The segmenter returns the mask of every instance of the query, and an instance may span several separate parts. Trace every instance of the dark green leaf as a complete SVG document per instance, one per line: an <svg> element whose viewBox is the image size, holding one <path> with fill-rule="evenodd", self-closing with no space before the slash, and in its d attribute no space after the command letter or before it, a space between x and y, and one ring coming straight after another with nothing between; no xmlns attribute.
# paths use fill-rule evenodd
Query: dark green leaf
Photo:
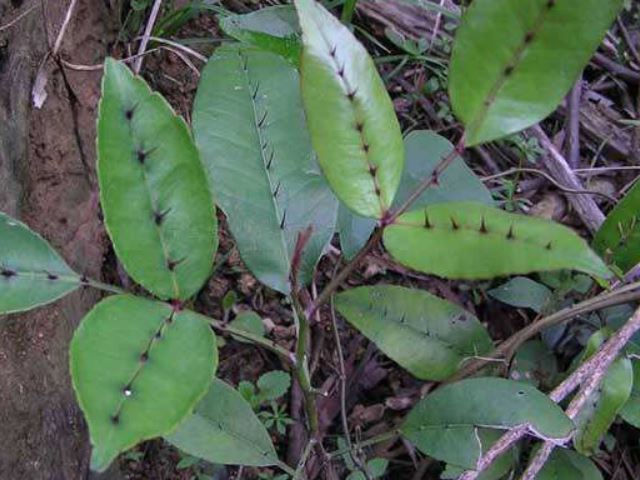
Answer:
<svg viewBox="0 0 640 480"><path fill-rule="evenodd" d="M629 398L620 412L620 416L628 423L639 429L640 429L640 362L636 360L632 362L633 374L633 388Z"/></svg>
<svg viewBox="0 0 640 480"><path fill-rule="evenodd" d="M174 311L170 305L128 295L118 295L103 300L88 313L75 333L70 349L71 376L78 401L87 421L93 449L91 463L93 470L104 471L118 454L143 440L167 434L172 431L206 393L217 366L217 353L213 334L206 320L191 311Z"/></svg>
<svg viewBox="0 0 640 480"><path fill-rule="evenodd" d="M528 308L540 313L552 296L552 292L545 286L526 277L515 277L498 287L487 292L490 296L502 302L515 307Z"/></svg>
<svg viewBox="0 0 640 480"><path fill-rule="evenodd" d="M477 480L498 480L502 478L517 465L518 457L518 451L517 447L512 447L500 456L486 469L477 477ZM478 429L478 435L482 446L485 451L493 446L497 442L504 432L498 430L482 429ZM439 477L443 480L449 479L456 480L465 472L464 468L455 465L447 464L445 471Z"/></svg>
<svg viewBox="0 0 640 480"><path fill-rule="evenodd" d="M561 448L555 448L545 465L537 476L537 480L602 480L602 476L597 467L586 457L574 451Z"/></svg>
<svg viewBox="0 0 640 480"><path fill-rule="evenodd" d="M384 244L393 257L402 264L422 272L435 274L446 278L467 279L480 279L512 274L521 274L544 270L574 269L600 277L609 277L610 273L602 261L579 236L566 227L538 218L512 214L480 204L456 202L436 205L407 213L398 218L394 224L386 228L384 234Z"/></svg>
<svg viewBox="0 0 640 480"><path fill-rule="evenodd" d="M160 298L187 299L199 290L211 272L217 241L217 228L213 202L197 152L186 124L160 95L152 92L140 77L135 77L128 68L112 59L106 58L98 120L98 173L105 224L119 258L131 277Z"/></svg>
<svg viewBox="0 0 640 480"><path fill-rule="evenodd" d="M194 132L208 172L211 185L225 214L243 260L260 281L281 292L288 293L290 289L289 276L292 257L298 235L309 226L313 227L312 235L303 252L300 276L301 281L308 281L323 250L333 234L337 212L337 202L320 174L314 172L313 153L305 122L299 91L298 75L293 67L275 54L234 45L218 49L209 61L203 73L194 106Z"/></svg>
<svg viewBox="0 0 640 480"><path fill-rule="evenodd" d="M462 361L468 358L485 353L492 349L492 342L486 330L474 316L458 306L423 291L396 286L360 287L340 293L336 298L336 308L349 322L371 340L387 355L420 379L429 380L443 380L455 373Z"/></svg>
<svg viewBox="0 0 640 480"><path fill-rule="evenodd" d="M411 194L425 178L429 178L442 158L451 152L454 147L447 139L431 131L420 130L411 132L404 138L405 152L405 168L393 207L399 207ZM413 204L415 208L423 207L432 204L456 201L472 201L490 205L494 204L491 193L467 165L461 157L456 157L446 170L439 176L438 184L426 190ZM373 231L376 224L374 220L358 216L341 205L339 209L338 224L341 245L346 258L352 258L362 248Z"/></svg>
<svg viewBox="0 0 640 480"><path fill-rule="evenodd" d="M539 340L531 340L522 345L518 350L511 365L510 378L516 380L530 383L536 387L540 385L551 388L554 384L558 371L558 367L556 358L553 353L545 343Z"/></svg>
<svg viewBox="0 0 640 480"><path fill-rule="evenodd" d="M392 204L403 171L404 153L401 132L391 100L371 58L363 46L344 25L314 0L295 0L303 35L303 51L301 67L302 92L311 138L323 171L336 195L354 212L366 217L381 218Z"/></svg>
<svg viewBox="0 0 640 480"><path fill-rule="evenodd" d="M80 284L80 278L51 247L45 240L22 223L0 212L0 314L5 314L27 310L53 301L75 290Z"/></svg>
<svg viewBox="0 0 640 480"><path fill-rule="evenodd" d="M249 405L237 391L219 379L215 379L208 393L196 408L195 413L182 422L176 431L164 438L185 452L213 463L254 466L266 466L278 464L278 457L268 433Z"/></svg>
<svg viewBox="0 0 640 480"><path fill-rule="evenodd" d="M454 111L466 126L465 140L468 146L490 141L523 129L537 123L553 111L571 87L597 47L622 6L622 0L582 0L578 6L574 0L475 0L466 11L457 33L451 60L449 92Z"/></svg>
<svg viewBox="0 0 640 480"><path fill-rule="evenodd" d="M605 221L596 234L594 240L594 247L604 258L613 263L624 272L628 271L640 262L640 222L638 216L640 209L640 180L633 187L608 215Z"/></svg>
<svg viewBox="0 0 640 480"><path fill-rule="evenodd" d="M562 409L541 392L524 383L489 377L468 379L442 387L419 402L409 414L400 431L424 453L437 459L468 469L474 469L477 461L486 449L477 434L477 428L482 427L503 430L517 425L530 424L530 433L544 438L559 441L568 439L573 429L573 423L564 413Z"/></svg>

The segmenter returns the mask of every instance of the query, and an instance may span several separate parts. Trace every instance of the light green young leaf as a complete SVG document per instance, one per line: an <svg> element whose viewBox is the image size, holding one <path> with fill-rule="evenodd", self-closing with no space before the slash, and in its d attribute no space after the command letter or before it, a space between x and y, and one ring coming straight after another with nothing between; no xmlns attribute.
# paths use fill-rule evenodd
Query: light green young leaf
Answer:
<svg viewBox="0 0 640 480"><path fill-rule="evenodd" d="M434 296L424 291L388 285L369 287L361 287L345 291L336 296L336 308L350 323L378 346L387 355L418 378L425 380L444 380L456 372L461 362L466 358L483 354L492 349L492 342L486 330L474 316L456 305Z"/></svg>
<svg viewBox="0 0 640 480"><path fill-rule="evenodd" d="M640 182L639 180L609 214L595 236L593 244L595 250L618 267L625 273L640 262L640 219L637 214L640 210Z"/></svg>
<svg viewBox="0 0 640 480"><path fill-rule="evenodd" d="M187 299L199 290L211 272L217 241L217 227L213 202L197 152L186 124L160 95L151 91L143 79L134 76L126 66L112 59L106 58L98 120L98 178L106 228L113 242L116 253L131 277L162 299Z"/></svg>
<svg viewBox="0 0 640 480"><path fill-rule="evenodd" d="M454 147L447 139L431 131L419 130L409 133L404 140L406 165L393 207L399 207L413 192L424 179L430 177L442 158L451 152ZM426 190L412 205L417 208L433 204L456 201L472 201L494 206L491 193L467 165L461 157L457 157L439 177L438 184ZM374 230L376 223L373 219L358 216L342 205L339 207L338 228L342 249L347 258L352 258L364 245Z"/></svg>
<svg viewBox="0 0 640 480"><path fill-rule="evenodd" d="M402 264L422 272L455 279L482 279L505 275L529 273L535 271L574 269L599 277L609 278L611 274L602 261L579 236L567 227L538 218L512 214L480 204L461 202L434 205L399 216L396 222L385 229L384 244L391 255Z"/></svg>
<svg viewBox="0 0 640 480"><path fill-rule="evenodd" d="M45 240L22 223L0 212L0 314L7 314L26 310L49 303L75 290L80 284L80 278Z"/></svg>
<svg viewBox="0 0 640 480"><path fill-rule="evenodd" d="M504 303L515 307L524 308L530 308L539 314L552 296L552 292L545 286L526 277L515 277L498 287L487 292L490 296Z"/></svg>
<svg viewBox="0 0 640 480"><path fill-rule="evenodd" d="M603 438L619 412L628 401L633 387L633 372L631 361L627 358L618 358L609 368L599 389L588 398L584 408L580 411L575 420L577 428L573 443L577 451L585 455L591 455L595 453ZM592 335L582 355L582 363L596 353L599 347L606 339L609 331L604 329Z"/></svg>
<svg viewBox="0 0 640 480"><path fill-rule="evenodd" d="M517 425L530 424L530 431L535 435L548 439L560 441L568 439L573 429L573 423L564 413L561 408L541 392L528 384L498 378L488 377L464 380L442 387L419 402L408 415L400 430L405 437L416 445L424 454L466 469L474 469L479 458L486 449L477 433L479 427L503 430Z"/></svg>
<svg viewBox="0 0 640 480"><path fill-rule="evenodd" d="M622 0L583 0L577 5L573 0L475 0L467 10L457 31L450 67L449 89L453 110L466 126L465 140L468 147L490 141L518 131L537 123L554 110L571 87L601 41L622 6Z"/></svg>
<svg viewBox="0 0 640 480"><path fill-rule="evenodd" d="M321 166L328 181L337 196L354 212L365 217L380 218L387 212L392 203L402 175L404 160L404 150L400 128L391 100L371 58L364 47L342 23L314 0L295 0L303 35L303 50L301 66L302 93L311 137Z"/></svg>
<svg viewBox="0 0 640 480"><path fill-rule="evenodd" d="M291 5L279 5L262 8L245 14L238 14L219 17L220 26L225 33L239 41L280 55L295 65L299 65L301 52L300 29L295 8Z"/></svg>
<svg viewBox="0 0 640 480"><path fill-rule="evenodd" d="M231 321L229 325L237 329L259 336L265 336L265 327L259 315L252 311L246 311L237 315L233 321ZM231 335L234 339L242 343L250 343L250 342L236 335Z"/></svg>
<svg viewBox="0 0 640 480"><path fill-rule="evenodd" d="M320 174L314 171L313 151L307 130L299 92L299 78L294 68L277 55L237 45L219 48L205 67L195 101L193 118L195 136L208 172L211 187L228 219L229 226L244 262L261 282L283 293L290 292L289 276L292 257L298 235L309 226L313 228L311 237L304 250L299 278L305 283L309 280L317 262L333 233L337 214L337 202Z"/></svg>
<svg viewBox="0 0 640 480"><path fill-rule="evenodd" d="M276 465L279 461L270 437L265 428L244 398L231 387L219 379L215 379L208 393L197 407L193 415L189 416L175 431L164 438L183 451L213 463L233 465L264 466Z"/></svg>
<svg viewBox="0 0 640 480"><path fill-rule="evenodd" d="M603 478L600 472L593 462L586 457L574 451L556 447L538 475L536 480L602 480Z"/></svg>
<svg viewBox="0 0 640 480"><path fill-rule="evenodd" d="M632 361L633 375L633 387L629 398L619 413L622 418L628 423L639 429L640 429L640 362L637 360Z"/></svg>
<svg viewBox="0 0 640 480"><path fill-rule="evenodd" d="M70 365L73 384L78 401L87 421L93 449L91 460L92 470L104 471L118 454L144 440L167 434L173 430L207 392L217 365L217 353L214 336L207 322L201 316L189 311L174 311L170 305L128 295L117 295L103 300L88 313L76 331L70 346Z"/></svg>
<svg viewBox="0 0 640 480"><path fill-rule="evenodd" d="M271 371L261 375L257 382L259 403L275 400L285 395L289 389L291 384L291 379L289 374L283 371L275 370L277 371Z"/></svg>

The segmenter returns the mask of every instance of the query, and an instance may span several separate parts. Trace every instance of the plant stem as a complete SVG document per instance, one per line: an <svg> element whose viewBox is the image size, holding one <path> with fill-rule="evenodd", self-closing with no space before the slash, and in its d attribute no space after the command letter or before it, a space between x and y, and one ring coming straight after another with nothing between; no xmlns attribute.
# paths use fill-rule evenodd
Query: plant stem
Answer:
<svg viewBox="0 0 640 480"><path fill-rule="evenodd" d="M384 228L394 222L396 218L406 211L427 189L438 184L439 177L453 161L458 156L464 151L464 135L453 150L441 159L434 169L431 175L424 179L416 189L400 207L392 211L388 211L380 221L380 226L369 239L365 245L352 260L348 262L345 266L329 283L322 291L313 303L304 311L307 318L312 318L317 311L319 307L327 303L333 294L373 248L382 238Z"/></svg>
<svg viewBox="0 0 640 480"><path fill-rule="evenodd" d="M455 147L445 156L441 159L432 172L431 175L424 179L420 185L414 190L401 206L391 212L387 217L382 219L382 223L383 227L391 224L401 215L408 210L417 199L429 188L438 184L440 176L456 158L461 155L464 150L464 135Z"/></svg>
<svg viewBox="0 0 640 480"><path fill-rule="evenodd" d="M604 378L610 366L633 335L640 330L640 307L621 329L616 332L600 349L597 353L585 362L564 381L549 394L550 399L557 403L561 402L579 385L584 382L583 387L570 403L566 411L567 416L573 420L587 401L589 397L598 387ZM528 425L520 425L513 428L503 435L478 461L476 470L466 472L458 480L475 480L481 472L489 466L493 460L505 452L529 431ZM522 480L533 480L546 461L557 444L547 441L532 460L529 467L523 475Z"/></svg>
<svg viewBox="0 0 640 480"><path fill-rule="evenodd" d="M350 24L352 21L353 15L355 11L357 0L345 0L342 11L341 16L341 21L345 24Z"/></svg>
<svg viewBox="0 0 640 480"><path fill-rule="evenodd" d="M583 386L569 404L565 413L573 421L588 401L590 397L597 389L604 379L610 367L633 335L640 330L640 307L621 329L616 332L604 345L597 354L595 354L551 393L550 397L557 402L561 401L578 385L583 382ZM542 468L557 445L547 440L532 460L523 475L521 480L533 480Z"/></svg>
<svg viewBox="0 0 640 480"><path fill-rule="evenodd" d="M548 328L568 321L582 314L612 306L621 304L640 299L640 282L635 282L612 291L608 291L570 307L561 310L529 325L507 339L492 352L480 359L475 359L465 366L454 376L448 382L456 381L470 376L476 373L493 359L504 358L510 358L517 349L526 341Z"/></svg>
<svg viewBox="0 0 640 480"><path fill-rule="evenodd" d="M349 428L347 415L346 396L346 372L343 352L341 344L334 304L334 296L332 296L330 303L331 321L339 364L340 380L340 396L341 408L340 410L344 436L351 459L354 464L367 480L372 480L372 477L366 465L354 451L352 445Z"/></svg>
<svg viewBox="0 0 640 480"><path fill-rule="evenodd" d="M263 337L235 328L215 319L209 317L205 317L212 327L225 333L231 334L242 338L267 349L280 356L292 366L296 368L296 359L292 352L280 346L273 341Z"/></svg>
<svg viewBox="0 0 640 480"><path fill-rule="evenodd" d="M313 438L309 440L306 446L302 456L294 473L292 480L299 480L304 478L304 469L308 458L312 450L316 443L316 440Z"/></svg>
<svg viewBox="0 0 640 480"><path fill-rule="evenodd" d="M385 432L358 443L357 444L357 448L362 448L386 441L391 440L399 436L400 434L399 430L390 430L392 431ZM348 453L348 448L344 448L328 453L327 457L331 459Z"/></svg>
<svg viewBox="0 0 640 480"><path fill-rule="evenodd" d="M292 469L290 466L283 462L279 461L277 464L277 467L284 471L286 473L293 479L294 479L297 473L296 470Z"/></svg>
<svg viewBox="0 0 640 480"><path fill-rule="evenodd" d="M318 415L315 395L311 382L308 360L308 342L310 331L308 317L302 312L300 307L295 299L293 312L297 327L297 332L295 358L295 372L304 396L305 409L312 439L317 435L319 427L318 420Z"/></svg>
<svg viewBox="0 0 640 480"><path fill-rule="evenodd" d="M382 229L377 229L365 245L352 260L348 262L342 270L334 277L310 306L306 309L305 314L307 318L312 318L315 314L320 306L324 305L330 299L333 294L366 256L377 243L381 240L383 231Z"/></svg>
<svg viewBox="0 0 640 480"><path fill-rule="evenodd" d="M85 277L81 279L81 284L92 287L99 290L111 293L118 294L126 294L127 292L121 288L116 286L104 283L90 278Z"/></svg>

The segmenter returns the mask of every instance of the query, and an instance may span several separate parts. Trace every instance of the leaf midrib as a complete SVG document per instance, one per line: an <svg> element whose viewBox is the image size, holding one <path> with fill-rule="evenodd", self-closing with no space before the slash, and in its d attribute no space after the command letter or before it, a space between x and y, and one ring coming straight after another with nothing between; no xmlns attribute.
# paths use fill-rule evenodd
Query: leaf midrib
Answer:
<svg viewBox="0 0 640 480"><path fill-rule="evenodd" d="M532 28L527 32L532 34L532 40L528 43L523 39L521 43L507 62L501 67L500 74L482 102L481 107L477 115L469 123L468 130L478 130L485 120L490 110L493 106L498 95L507 82L507 80L515 74L517 68L521 65L521 61L527 49L532 47L535 42L548 14L551 10L542 3L540 12L538 15ZM510 75L505 75L505 68L512 67Z"/></svg>
<svg viewBox="0 0 640 480"><path fill-rule="evenodd" d="M281 242L282 251L288 268L291 263L291 259L289 253L287 240L285 234L286 222L280 229L283 214L280 210L273 192L276 187L273 183L267 164L268 160L266 156L265 151L262 147L264 139L259 124L260 120L258 114L256 102L251 93L251 80L249 74L249 57L246 55L247 63L247 67L245 71L242 64L238 65L243 74L246 88L242 90L247 92L253 115L253 120L252 124L258 140L258 144L257 148L259 152L262 163L262 169L267 180L269 191L269 196L274 209L276 220L276 227L280 233L279 235ZM238 49L239 59L241 59L241 55L247 54ZM284 283L289 283L287 278ZM271 147L275 149L275 144ZM281 184L281 188L285 187Z"/></svg>

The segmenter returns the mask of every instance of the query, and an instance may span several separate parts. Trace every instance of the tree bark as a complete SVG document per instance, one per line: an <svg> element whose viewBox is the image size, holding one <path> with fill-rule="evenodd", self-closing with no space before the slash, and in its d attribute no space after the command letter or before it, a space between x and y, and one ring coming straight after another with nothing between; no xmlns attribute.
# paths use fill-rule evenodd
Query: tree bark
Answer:
<svg viewBox="0 0 640 480"><path fill-rule="evenodd" d="M9 27L0 30L0 209L20 219L45 237L77 271L99 279L106 245L105 236L101 225L95 183L95 118L101 72L63 71L56 57L43 61L54 42L68 7L67 1L23 2L19 0L0 0L0 26L5 25L33 6L32 10ZM0 479L41 479L70 480L87 478L90 446L84 420L75 400L68 371L68 346L74 330L83 316L99 298L95 292L83 289L52 305L23 314L0 317ZM60 55L74 64L99 64L106 54L107 40L113 36L108 24L111 14L102 0L81 0L77 5L63 41ZM31 101L31 92L39 67L46 76L47 99L41 109L33 109Z"/></svg>

